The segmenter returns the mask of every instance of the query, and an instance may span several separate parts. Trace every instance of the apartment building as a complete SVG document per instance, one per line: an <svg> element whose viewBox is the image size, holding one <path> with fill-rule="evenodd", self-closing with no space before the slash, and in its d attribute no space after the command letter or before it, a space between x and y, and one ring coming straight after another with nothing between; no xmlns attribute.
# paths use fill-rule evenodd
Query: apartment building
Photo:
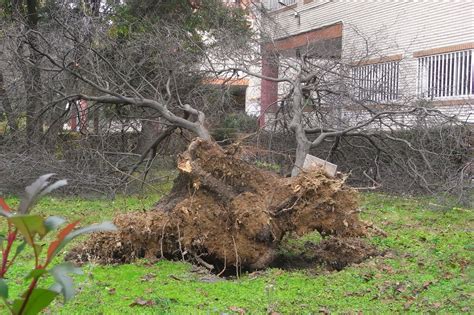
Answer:
<svg viewBox="0 0 474 315"><path fill-rule="evenodd" d="M364 88L360 91L361 97L381 102L396 101L401 98L416 100L424 99L429 100L442 111L456 116L474 124L474 0L437 1L433 0L394 1L380 0L264 0L260 3L264 17L279 27L280 31L275 33L272 45L273 52L284 54L290 51L294 52L309 45L316 47L331 47L331 53L326 58L339 58L346 60L359 56L363 62L359 62L351 69L354 79ZM261 122L265 121L265 114L270 107L278 103L279 95L278 83L266 80L259 80L247 88L247 107L252 108L259 104ZM261 73L265 76L276 77L279 71L278 63L263 59Z"/></svg>

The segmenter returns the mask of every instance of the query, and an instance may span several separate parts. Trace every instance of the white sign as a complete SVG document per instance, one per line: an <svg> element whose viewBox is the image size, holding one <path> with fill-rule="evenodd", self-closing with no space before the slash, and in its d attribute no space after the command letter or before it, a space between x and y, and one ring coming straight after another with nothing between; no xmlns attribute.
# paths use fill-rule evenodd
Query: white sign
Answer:
<svg viewBox="0 0 474 315"><path fill-rule="evenodd" d="M326 174L327 175L331 177L335 177L337 170L337 165L331 163L327 161L314 156L309 154L307 154L304 161L303 168L304 170L308 170L315 167L322 168Z"/></svg>

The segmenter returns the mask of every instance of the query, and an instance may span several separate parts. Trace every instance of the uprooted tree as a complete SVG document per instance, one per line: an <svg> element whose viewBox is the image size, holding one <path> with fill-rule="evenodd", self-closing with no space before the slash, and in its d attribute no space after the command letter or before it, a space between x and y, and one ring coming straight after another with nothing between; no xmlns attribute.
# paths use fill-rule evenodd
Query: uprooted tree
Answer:
<svg viewBox="0 0 474 315"><path fill-rule="evenodd" d="M303 172L298 177L284 178L250 165L239 158L238 147L233 146L225 150L213 142L198 138L191 142L187 150L178 157L179 175L170 194L160 201L153 211L119 215L114 221L121 231L93 238L71 252L68 258L78 261L98 261L104 263L129 262L138 257L154 258L159 257L191 259L211 269L222 272L229 267L236 268L238 275L240 268L265 268L276 258L278 247L285 234L292 232L301 235L317 230L322 236L355 237L366 236L371 228L370 224L359 219L357 192L345 185L344 177L330 178L321 171Z"/></svg>
<svg viewBox="0 0 474 315"><path fill-rule="evenodd" d="M163 135L174 134L180 145L188 135L184 130L196 131L200 127L193 123L195 108L206 114L207 123L228 113L230 93L222 86L203 84L204 79L209 76L209 71L200 67L210 48L227 45L231 38L244 38L249 35L242 9L227 7L220 1L190 2L186 0L174 1L89 1L60 0L56 1L3 1L0 8L0 21L2 25L0 65L0 109L1 131L0 176L10 183L0 189L21 188L29 181L40 174L52 171L71 180L68 190L84 191L106 193L126 190L133 178L135 187L141 180L134 169L145 164L149 166L169 138ZM30 7L40 13L33 30L29 27L28 20ZM39 75L32 86L26 79L31 77L25 69ZM216 43L204 43L204 37L211 33ZM172 121L167 120L170 116L166 112L173 113ZM156 104L167 110L156 110ZM30 130L34 130L34 137L30 137ZM21 163L21 169L15 167Z"/></svg>
<svg viewBox="0 0 474 315"><path fill-rule="evenodd" d="M43 28L39 27L37 41L29 42L27 37L22 37L27 45L39 58L34 66L42 71L45 87L55 96L44 111L58 109L66 103L80 111L80 102L85 101L106 113L108 108L119 108L146 121L147 117L159 118L160 123L166 126L144 152L139 163L167 136L178 130L184 130L198 138L190 142L187 150L178 157L179 175L172 190L152 211L118 216L114 221L120 230L116 233L105 234L90 240L71 254L71 259L86 260L93 259L104 262L127 262L134 258L163 256L189 258L204 264L225 269L229 266L252 268L263 268L273 261L280 241L289 232L303 234L316 230L322 234L345 237L366 235L369 225L358 218L357 193L345 185L345 178L341 175L332 179L319 170L292 178L283 178L257 168L239 158L239 145L223 149L213 141L206 121L217 109L201 101L200 94L203 78L211 73L200 65L208 49L227 51L234 54L246 50L234 39L247 33L235 27L236 23L246 24L240 13L220 5L220 1L205 1L197 8L188 8L185 0L157 20L152 13L170 7L170 3L129 1L123 8L120 4L111 16L89 15L87 9L52 2L53 8ZM204 32L215 40L196 40ZM52 122L48 131L54 130L53 125L62 123L60 113L58 119ZM216 8L225 11L216 17ZM55 29L61 29L61 37L56 34ZM137 11L141 20L133 18Z"/></svg>
<svg viewBox="0 0 474 315"><path fill-rule="evenodd" d="M0 175L12 183L28 175L32 177L51 170L71 180L70 188L84 186L100 193L119 190L133 181L141 181L136 170L148 169L171 136L179 134L188 141L190 137L182 130L190 130L193 134L208 137L217 121L229 112L228 91L203 83L218 78L228 80L245 75L278 84L281 94L272 103L261 107L268 119L264 128L292 140L279 146L293 150L285 160L296 175L308 152L340 165L344 171L352 171L352 184L392 189L393 177L401 178L401 190L462 192L468 177L469 129L451 113L443 113L428 101L414 102L410 95L396 95L386 81L396 84L397 62L386 64L384 70L371 66L374 60L385 61L384 48L370 40L363 43L365 49L355 49L341 58L341 43L336 40L309 42L289 51L281 51L279 39L286 36L284 29L254 9L258 36L247 28L244 12L223 6L221 1L129 1L114 3L94 0L82 2L71 1L11 1L8 10L1 10L5 36L0 39L4 52L0 61L0 94L8 127L1 140L4 149L0 156ZM63 125L74 116L78 119L78 151L68 140L77 136L63 131ZM263 75L257 72L261 63L270 63L279 62L279 72ZM41 14L31 32L26 9L33 4ZM41 85L27 81L29 71L37 77L39 72ZM33 144L40 144L42 151L33 157ZM36 103L25 95L38 95ZM28 130L35 130L35 137L28 137ZM26 131L22 130L22 121L27 121ZM402 87L404 77L397 81ZM89 103L85 110L82 106L83 102ZM20 147L20 152L8 154ZM21 163L22 170L14 169ZM270 146L264 149L278 150Z"/></svg>
<svg viewBox="0 0 474 315"><path fill-rule="evenodd" d="M200 7L188 7L187 1L180 1L181 8L170 8L170 2L128 1L123 8L120 4L110 16L88 15L88 10L78 7L73 11L69 5L59 6L50 17L37 41L33 43L24 40L40 58L36 67L42 71L45 85L54 95L44 110L61 109L66 103L80 112L80 101L88 101L98 118L116 109L140 119L144 128L149 120L155 120L165 127L143 151L138 164L156 153L156 149L165 138L179 130L197 137L178 158L179 175L172 190L151 212L119 215L114 221L121 231L92 239L71 253L71 258L84 261L92 259L104 262L127 262L134 258L159 256L189 258L209 267L224 269L228 266L262 268L271 263L282 238L291 231L301 234L316 230L324 235L347 236L364 236L371 226L358 218L357 192L345 185L345 179L342 175L332 178L319 171L303 172L294 177L285 178L260 170L239 158L239 144L223 149L214 142L207 122L217 113L214 103L204 101L202 83L209 75L229 71L234 74L245 72L263 79L288 82L291 86L288 103L281 109L290 119L289 128L297 140L295 171L301 168L303 159L310 147L315 147L329 139L337 142L341 136L365 136L367 126L380 119L413 112L432 113L425 109L408 110L397 108L396 113L372 110L371 115L353 125L342 124L337 130L328 118L342 106L330 111L311 97L327 90L338 97L331 104L344 104L348 101L340 83L331 83L337 73L337 63L301 58L289 63L297 75L291 78L264 77L238 66L251 49L235 39L249 34L235 27L234 21L243 22L238 12L229 12L216 1L204 1ZM202 60L220 54L237 57L233 64L214 69L201 67ZM310 102L315 110L316 120L308 120L304 113ZM62 123L63 112L59 110L48 129ZM168 8L167 14L155 20L153 12ZM203 31L213 40L200 40ZM135 165L125 171L130 175L137 169ZM226 14L215 15L217 7ZM61 29L61 36L51 31ZM211 50L220 52L216 54L207 54ZM314 134L318 135L316 139L309 139Z"/></svg>

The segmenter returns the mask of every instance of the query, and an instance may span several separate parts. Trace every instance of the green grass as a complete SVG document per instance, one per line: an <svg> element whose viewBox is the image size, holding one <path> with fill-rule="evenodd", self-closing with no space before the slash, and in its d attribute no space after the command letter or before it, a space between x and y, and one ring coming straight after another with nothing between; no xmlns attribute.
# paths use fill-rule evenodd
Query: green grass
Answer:
<svg viewBox="0 0 474 315"><path fill-rule="evenodd" d="M162 261L152 264L142 260L130 265L112 266L86 265L84 275L75 277L78 294L76 298L63 306L60 299L48 310L53 314L183 314L196 313L209 314L236 313L241 309L253 314L263 314L273 311L285 314L307 314L328 311L335 313L355 313L360 312L378 314L400 312L427 313L472 313L474 287L472 283L473 269L470 264L473 259L473 213L471 209L454 208L447 211L431 210L430 200L423 198L416 199L384 196L380 194L364 194L362 218L372 221L388 233L388 237L374 237L369 241L388 253L384 256L371 259L361 264L349 267L339 272L327 272L320 266L305 270L291 271L275 269L244 275L239 279L224 280L194 272L190 264L179 262ZM58 215L88 223L101 221L121 212L150 209L159 197L157 194L144 197L118 198L114 201L106 200L85 200L74 198L44 198L34 212L45 215ZM25 254L21 263L10 275L9 281L13 295L26 285L23 279L32 257ZM284 250L298 252L302 250L302 244L308 240L319 240L319 235L312 234L300 239L289 239ZM152 306L131 306L136 299L151 301ZM7 202L16 203L15 198L9 198Z"/></svg>

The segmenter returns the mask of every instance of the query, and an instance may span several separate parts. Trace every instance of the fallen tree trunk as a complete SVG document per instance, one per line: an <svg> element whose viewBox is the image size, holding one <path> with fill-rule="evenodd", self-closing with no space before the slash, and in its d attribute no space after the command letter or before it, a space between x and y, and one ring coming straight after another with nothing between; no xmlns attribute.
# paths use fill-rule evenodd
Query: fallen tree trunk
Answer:
<svg viewBox="0 0 474 315"><path fill-rule="evenodd" d="M218 268L229 266L257 269L266 267L274 260L280 242L286 233L292 232L301 235L317 230L322 236L357 237L367 235L368 224L360 220L358 214L358 196L355 190L345 185L345 177L328 177L320 170L305 171L293 178L282 178L274 174L257 168L238 158L235 147L226 151L213 142L196 139L191 143L186 151L178 157L178 166L180 173L171 192L157 204L153 211L122 214L116 217L114 222L119 228L119 232L96 235L70 252L69 258L80 262L92 260L102 263L126 263L141 257L152 258L161 257L190 259Z"/></svg>

